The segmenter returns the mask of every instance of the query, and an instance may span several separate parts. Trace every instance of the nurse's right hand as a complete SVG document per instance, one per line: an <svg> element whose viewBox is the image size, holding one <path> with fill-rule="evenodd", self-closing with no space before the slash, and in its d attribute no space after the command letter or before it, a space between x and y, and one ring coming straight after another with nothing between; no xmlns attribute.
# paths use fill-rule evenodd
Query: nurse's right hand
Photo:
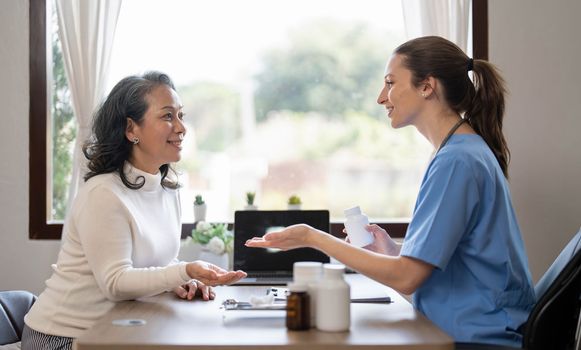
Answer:
<svg viewBox="0 0 581 350"><path fill-rule="evenodd" d="M363 248L379 253L392 256L399 256L401 245L394 241L387 232L387 231L375 224L365 226L366 230L371 233L374 237L374 241L369 245Z"/></svg>
<svg viewBox="0 0 581 350"><path fill-rule="evenodd" d="M400 252L401 245L394 241L387 232L382 228L376 224L366 225L366 230L371 233L374 237L374 242L362 248L381 254L393 256L398 256ZM346 228L342 231L346 234ZM345 241L349 242L348 236Z"/></svg>

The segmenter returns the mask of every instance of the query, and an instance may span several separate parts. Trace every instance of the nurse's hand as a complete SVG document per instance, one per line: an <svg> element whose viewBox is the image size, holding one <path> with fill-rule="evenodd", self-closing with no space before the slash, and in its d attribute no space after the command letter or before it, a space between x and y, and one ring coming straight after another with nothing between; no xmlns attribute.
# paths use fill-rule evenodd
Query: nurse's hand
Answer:
<svg viewBox="0 0 581 350"><path fill-rule="evenodd" d="M307 224L298 224L296 225L289 226L282 230L270 232L261 237L255 237L246 241L245 245L249 247L272 248L277 248L283 250L287 250L305 247L312 247L312 236L319 232Z"/></svg>
<svg viewBox="0 0 581 350"><path fill-rule="evenodd" d="M186 266L186 271L189 277L203 283L204 285L211 286L232 284L248 275L242 271L227 271L213 264L199 260L197 261L188 263Z"/></svg>
<svg viewBox="0 0 581 350"><path fill-rule="evenodd" d="M372 243L362 248L364 248L374 252L386 255L394 256L398 256L400 252L401 245L394 241L385 230L376 224L375 224L365 226L365 229L373 235L374 239L373 243ZM342 230L346 235L346 228ZM345 241L349 242L348 236Z"/></svg>
<svg viewBox="0 0 581 350"><path fill-rule="evenodd" d="M389 235L386 230L375 224L365 226L366 230L371 233L374 237L374 242L364 247L366 249L379 253L392 256L398 256L400 252L401 245L394 241Z"/></svg>

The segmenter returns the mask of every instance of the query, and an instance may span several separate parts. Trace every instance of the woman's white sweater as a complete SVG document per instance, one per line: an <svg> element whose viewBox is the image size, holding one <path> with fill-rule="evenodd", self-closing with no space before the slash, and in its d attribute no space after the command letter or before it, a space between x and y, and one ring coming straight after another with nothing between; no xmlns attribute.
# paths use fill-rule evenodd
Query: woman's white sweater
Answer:
<svg viewBox="0 0 581 350"><path fill-rule="evenodd" d="M26 324L34 330L48 334L75 338L92 325L119 301L154 295L170 290L189 281L184 262L177 262L181 229L181 214L178 191L161 187L161 174L151 175L133 167L127 162L124 170L132 182L145 180L144 186L136 191L125 187L117 173L99 175L90 179L81 187L64 224L61 247L56 264L52 264L53 274L46 282L46 288L25 318Z"/></svg>

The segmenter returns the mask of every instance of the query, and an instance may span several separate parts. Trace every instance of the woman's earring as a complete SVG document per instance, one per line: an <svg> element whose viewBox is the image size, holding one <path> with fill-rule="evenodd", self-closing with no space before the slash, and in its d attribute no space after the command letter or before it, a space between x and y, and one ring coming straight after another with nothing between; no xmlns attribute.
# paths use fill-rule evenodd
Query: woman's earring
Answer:
<svg viewBox="0 0 581 350"><path fill-rule="evenodd" d="M422 95L421 96L425 98L426 97L426 93L422 93Z"/></svg>
<svg viewBox="0 0 581 350"><path fill-rule="evenodd" d="M140 140L138 139L140 138L134 137L132 140L133 144L136 145L138 144Z"/></svg>

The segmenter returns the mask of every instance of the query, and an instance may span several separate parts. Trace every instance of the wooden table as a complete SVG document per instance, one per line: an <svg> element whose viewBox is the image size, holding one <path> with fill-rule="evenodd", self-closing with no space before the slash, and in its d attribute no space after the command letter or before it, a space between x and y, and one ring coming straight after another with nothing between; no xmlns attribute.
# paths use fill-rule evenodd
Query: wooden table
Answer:
<svg viewBox="0 0 581 350"><path fill-rule="evenodd" d="M214 350L239 348L284 349L371 349L375 348L390 349L454 349L453 340L413 308L409 302L394 291L363 276L354 274L346 276L351 288L351 298L389 295L394 302L387 304L351 304L351 326L349 332L330 333L313 330L307 331L288 331L285 327L285 311L225 311L220 308L222 300L234 298L240 301L248 301L251 295L264 295L267 287L262 286L240 286L218 287L216 300L209 302L199 300L185 301L170 293L137 300L119 303L90 329L75 341L76 350L117 349L210 349ZM147 324L139 326L114 326L111 321L119 319L143 319Z"/></svg>

